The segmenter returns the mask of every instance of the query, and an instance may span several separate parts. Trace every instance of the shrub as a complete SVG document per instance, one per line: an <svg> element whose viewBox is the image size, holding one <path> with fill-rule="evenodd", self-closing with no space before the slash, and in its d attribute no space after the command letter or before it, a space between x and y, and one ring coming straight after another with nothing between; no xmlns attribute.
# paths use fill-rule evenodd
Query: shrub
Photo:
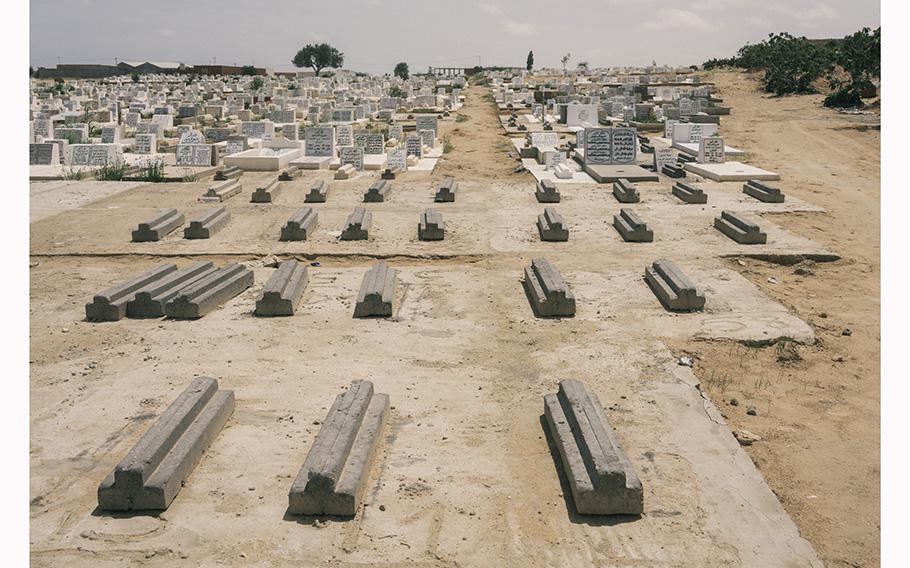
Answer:
<svg viewBox="0 0 910 568"><path fill-rule="evenodd" d="M122 181L123 179L126 168L126 164L119 161L111 164L106 164L100 168L95 173L95 178L100 181Z"/></svg>

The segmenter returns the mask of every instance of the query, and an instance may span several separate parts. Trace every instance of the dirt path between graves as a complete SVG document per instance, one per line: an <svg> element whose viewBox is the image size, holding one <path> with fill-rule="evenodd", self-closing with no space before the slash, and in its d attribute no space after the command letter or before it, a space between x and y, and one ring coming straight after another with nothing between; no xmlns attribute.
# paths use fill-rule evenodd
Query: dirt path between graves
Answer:
<svg viewBox="0 0 910 568"><path fill-rule="evenodd" d="M516 174L515 170L519 163L507 157L513 148L500 126L498 109L491 102L489 89L473 86L464 90L465 104L457 112L458 117L448 133L443 129L443 136L448 135L454 151L446 154L433 173L440 177L455 176L459 179L475 181L520 181L524 178L530 183L535 182L530 174Z"/></svg>
<svg viewBox="0 0 910 568"><path fill-rule="evenodd" d="M726 415L732 428L749 430L763 439L746 449L797 525L829 567L879 565L880 528L879 524L880 319L880 117L877 110L863 115L845 115L821 106L821 95L775 98L760 93L756 79L742 73L720 72L709 76L733 114L721 120L726 144L747 150L750 163L781 173L781 191L825 208L828 214L790 214L773 220L792 232L811 239L842 255L842 261L784 266L749 260L730 260L730 265L814 328L817 345L779 344L773 347L756 349L729 342L675 344L676 351L697 354L695 372L705 390ZM756 416L746 414L751 405L758 411Z"/></svg>

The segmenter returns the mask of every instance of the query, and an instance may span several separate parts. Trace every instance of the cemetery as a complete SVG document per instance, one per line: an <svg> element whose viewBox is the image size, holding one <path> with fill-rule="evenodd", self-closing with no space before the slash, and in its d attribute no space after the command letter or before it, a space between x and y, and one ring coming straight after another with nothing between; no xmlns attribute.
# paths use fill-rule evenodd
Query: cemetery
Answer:
<svg viewBox="0 0 910 568"><path fill-rule="evenodd" d="M759 128L704 71L656 65L578 71L438 68L439 74L371 75L336 68L332 74L194 75L175 73L68 80L62 94L33 79L30 109L31 251L32 377L32 551L50 564L107 565L134 560L154 565L236 564L453 565L823 566L823 561L738 439L726 414L744 411L705 391L687 354L703 344L772 349L784 342L807 348L819 342L817 323L778 298L744 266L837 265L844 253L801 222L830 216L793 173L802 156L767 157L744 129Z"/></svg>

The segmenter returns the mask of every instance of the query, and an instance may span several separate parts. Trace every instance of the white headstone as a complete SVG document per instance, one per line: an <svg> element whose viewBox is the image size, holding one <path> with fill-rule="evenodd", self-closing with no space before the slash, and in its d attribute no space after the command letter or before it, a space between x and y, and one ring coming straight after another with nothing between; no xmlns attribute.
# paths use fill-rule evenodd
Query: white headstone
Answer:
<svg viewBox="0 0 910 568"><path fill-rule="evenodd" d="M305 155L309 156L330 157L334 156L334 131L332 127L310 127L306 128L304 133L305 147Z"/></svg>
<svg viewBox="0 0 910 568"><path fill-rule="evenodd" d="M340 149L340 165L343 166L347 164L350 164L354 166L355 170L359 171L363 171L363 159L364 153L363 148L356 146L347 146Z"/></svg>
<svg viewBox="0 0 910 568"><path fill-rule="evenodd" d="M715 136L702 137L699 143L698 163L724 163L725 159L725 148L723 138Z"/></svg>

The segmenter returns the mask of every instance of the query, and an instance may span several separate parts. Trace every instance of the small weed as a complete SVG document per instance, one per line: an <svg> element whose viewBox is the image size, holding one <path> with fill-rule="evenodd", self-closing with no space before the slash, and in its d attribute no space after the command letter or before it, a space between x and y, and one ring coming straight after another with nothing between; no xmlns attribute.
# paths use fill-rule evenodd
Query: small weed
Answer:
<svg viewBox="0 0 910 568"><path fill-rule="evenodd" d="M71 168L64 168L63 173L63 180L81 180L83 175L81 171L79 171L74 168L70 167Z"/></svg>
<svg viewBox="0 0 910 568"><path fill-rule="evenodd" d="M119 161L111 164L106 164L100 168L95 173L95 179L102 181L122 181L123 179L126 168L126 164Z"/></svg>
<svg viewBox="0 0 910 568"><path fill-rule="evenodd" d="M159 159L157 160L149 161L146 165L141 168L137 177L139 180L147 182L156 183L165 181L164 170L164 162Z"/></svg>
<svg viewBox="0 0 910 568"><path fill-rule="evenodd" d="M456 119L456 123L465 122L469 120L469 117L465 115L461 114L457 114Z"/></svg>

